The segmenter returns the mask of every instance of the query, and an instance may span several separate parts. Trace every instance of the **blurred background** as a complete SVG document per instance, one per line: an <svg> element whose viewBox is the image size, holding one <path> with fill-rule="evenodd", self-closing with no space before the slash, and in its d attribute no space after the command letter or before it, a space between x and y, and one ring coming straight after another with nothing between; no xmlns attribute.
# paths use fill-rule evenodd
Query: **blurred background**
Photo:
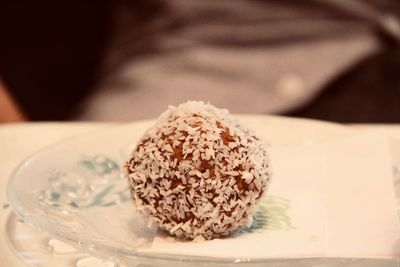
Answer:
<svg viewBox="0 0 400 267"><path fill-rule="evenodd" d="M99 121L125 121L157 117L169 105L175 105L188 100L203 100L236 113L271 114L320 119L341 122L400 122L400 0L171 0L27 1L15 0L0 2L0 121L94 120Z"/></svg>

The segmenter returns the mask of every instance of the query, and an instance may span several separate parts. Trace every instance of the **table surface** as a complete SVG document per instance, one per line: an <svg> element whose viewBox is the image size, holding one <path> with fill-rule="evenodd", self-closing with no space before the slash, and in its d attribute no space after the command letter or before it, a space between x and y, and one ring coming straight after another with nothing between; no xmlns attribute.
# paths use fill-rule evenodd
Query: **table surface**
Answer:
<svg viewBox="0 0 400 267"><path fill-rule="evenodd" d="M13 253L12 249L8 244L6 240L5 229L5 223L8 216L11 211L2 207L7 203L5 191L7 180L15 166L22 160L42 147L50 144L65 138L91 131L112 125L114 123L100 123L96 122L82 123L70 123L49 122L45 123L34 123L6 124L0 125L0 227L1 231L0 238L0 257L2 266L26 266ZM366 124L359 124L349 126L359 130L375 129L380 128L385 129L392 138L400 140L400 124L390 125Z"/></svg>

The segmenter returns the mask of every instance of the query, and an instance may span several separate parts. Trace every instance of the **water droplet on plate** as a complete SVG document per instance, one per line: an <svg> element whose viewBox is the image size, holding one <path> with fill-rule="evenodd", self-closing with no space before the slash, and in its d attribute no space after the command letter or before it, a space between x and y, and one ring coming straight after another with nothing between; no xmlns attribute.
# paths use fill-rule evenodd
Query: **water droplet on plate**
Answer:
<svg viewBox="0 0 400 267"><path fill-rule="evenodd" d="M52 248L55 253L60 254L66 254L76 252L76 249L70 245L64 242L54 239L50 239L48 243L49 247Z"/></svg>

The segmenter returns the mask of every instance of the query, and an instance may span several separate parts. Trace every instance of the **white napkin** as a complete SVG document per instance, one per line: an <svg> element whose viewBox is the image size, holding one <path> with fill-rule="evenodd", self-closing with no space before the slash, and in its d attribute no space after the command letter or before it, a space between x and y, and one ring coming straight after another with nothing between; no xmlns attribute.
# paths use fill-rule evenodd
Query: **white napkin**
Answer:
<svg viewBox="0 0 400 267"><path fill-rule="evenodd" d="M304 144L296 146L272 147L272 162L274 171L273 180L267 198L263 200L267 209L277 205L278 217L267 222L266 226L223 239L201 242L183 242L160 235L156 237L151 247L140 250L148 252L217 257L255 258L336 257L389 258L400 257L400 224L396 209L397 201L395 196L389 142L384 133L375 131L358 133L323 144Z"/></svg>

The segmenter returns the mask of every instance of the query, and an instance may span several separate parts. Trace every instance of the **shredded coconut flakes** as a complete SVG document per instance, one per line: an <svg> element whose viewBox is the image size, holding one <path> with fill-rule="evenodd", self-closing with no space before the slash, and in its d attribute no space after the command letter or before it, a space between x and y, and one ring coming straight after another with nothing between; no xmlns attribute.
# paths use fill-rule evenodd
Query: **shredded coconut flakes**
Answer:
<svg viewBox="0 0 400 267"><path fill-rule="evenodd" d="M155 125L147 131L138 143L130 158L125 165L125 175L131 186L132 197L138 210L150 218L150 220L177 237L197 240L210 239L227 235L241 227L249 224L252 220L252 214L258 201L267 189L271 174L268 155L262 144L254 134L239 123L224 109L218 109L211 105L200 102L190 101L176 107L172 106L160 116Z"/></svg>

